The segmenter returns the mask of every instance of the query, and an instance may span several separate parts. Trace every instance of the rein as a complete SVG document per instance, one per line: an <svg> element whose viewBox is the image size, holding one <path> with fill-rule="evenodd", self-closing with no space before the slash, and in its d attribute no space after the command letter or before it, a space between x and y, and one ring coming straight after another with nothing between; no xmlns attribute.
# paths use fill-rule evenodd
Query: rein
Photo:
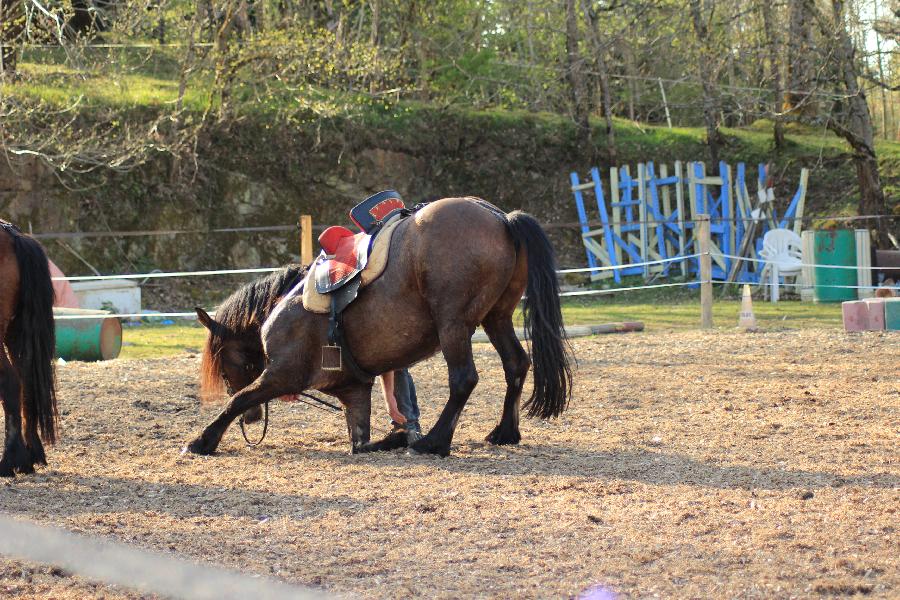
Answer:
<svg viewBox="0 0 900 600"><path fill-rule="evenodd" d="M248 436L245 427L245 422L242 414L239 420L240 430L245 441L249 447L258 447L264 440L267 433L269 421L269 402L267 401L264 405L264 421L262 434L256 442L252 442Z"/></svg>
<svg viewBox="0 0 900 600"><path fill-rule="evenodd" d="M239 424L241 433L248 447L256 447L262 444L267 434L269 423L269 401L264 403L263 426L263 430L258 440L254 442L249 439L243 414L239 419ZM297 395L307 397L318 404L313 404L305 400L298 398L298 401L313 407L330 413L343 412L340 407L332 403L305 392L301 392ZM234 395L233 389L224 377L226 384L227 390L230 396Z"/></svg>

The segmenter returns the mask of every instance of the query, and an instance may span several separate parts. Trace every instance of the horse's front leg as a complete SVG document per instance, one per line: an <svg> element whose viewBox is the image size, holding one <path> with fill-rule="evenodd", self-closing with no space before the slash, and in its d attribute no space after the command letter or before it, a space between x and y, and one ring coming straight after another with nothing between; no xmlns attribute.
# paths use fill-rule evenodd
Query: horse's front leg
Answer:
<svg viewBox="0 0 900 600"><path fill-rule="evenodd" d="M208 455L214 453L229 425L239 416L247 410L260 405L287 392L270 371L265 370L257 379L234 396L224 410L212 423L205 428L201 435L196 438L185 447L182 451L203 455Z"/></svg>
<svg viewBox="0 0 900 600"><path fill-rule="evenodd" d="M372 383L352 386L335 393L344 406L349 439L351 444L351 453L355 454L364 451L364 447L370 442L371 413L371 395Z"/></svg>

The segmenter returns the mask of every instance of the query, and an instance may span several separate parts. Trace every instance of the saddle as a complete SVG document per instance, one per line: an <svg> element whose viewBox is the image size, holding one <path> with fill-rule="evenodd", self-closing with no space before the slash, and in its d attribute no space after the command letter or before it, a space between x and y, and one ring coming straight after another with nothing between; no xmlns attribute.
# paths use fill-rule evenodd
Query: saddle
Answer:
<svg viewBox="0 0 900 600"><path fill-rule="evenodd" d="M399 194L391 189L371 196L350 211L350 218L363 231L357 234L342 226L329 227L318 237L322 251L311 267L305 283L302 297L304 308L312 312L330 314L328 344L323 346L322 369L328 371L343 371L345 366L357 380L371 382L375 376L363 370L355 361L344 338L342 313L357 296L360 290L381 275L386 267L388 253L393 232L401 221L424 205L418 205L411 210L406 208Z"/></svg>

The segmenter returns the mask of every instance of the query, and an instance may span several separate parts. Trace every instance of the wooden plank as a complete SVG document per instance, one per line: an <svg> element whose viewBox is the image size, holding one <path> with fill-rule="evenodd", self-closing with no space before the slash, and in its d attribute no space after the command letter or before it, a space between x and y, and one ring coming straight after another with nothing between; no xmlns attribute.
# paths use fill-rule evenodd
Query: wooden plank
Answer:
<svg viewBox="0 0 900 600"><path fill-rule="evenodd" d="M697 224L698 228L698 232L700 259L701 315L701 328L710 330L713 326L712 309L713 296L712 293L712 269L710 251L710 226L709 215L699 215Z"/></svg>
<svg viewBox="0 0 900 600"><path fill-rule="evenodd" d="M591 176L598 209L602 225L603 231L604 248L607 252L609 264L616 266L620 263L615 262L615 243L609 220L604 195L603 197L602 183L598 167L591 168Z"/></svg>
<svg viewBox="0 0 900 600"><path fill-rule="evenodd" d="M618 238L622 238L622 208L619 204L619 171L615 166L609 169L609 192L611 200L610 205L612 212L613 232ZM614 248L614 254L616 258L616 264L622 265L622 248L617 244L613 244ZM616 284L621 278L616 277Z"/></svg>
<svg viewBox="0 0 900 600"><path fill-rule="evenodd" d="M661 198L662 204L661 211L665 220L668 220L672 215L672 210L670 190L670 186L665 184L660 187ZM675 251L674 246L670 239L666 238L666 249L667 255L671 257L675 255ZM659 166L660 174L660 179L664 180L668 179L668 166L664 163Z"/></svg>
<svg viewBox="0 0 900 600"><path fill-rule="evenodd" d="M676 204L676 210L678 211L679 241L679 247L678 254L682 257L685 253L686 246L685 215L685 210L683 194L683 178L682 165L681 161L675 161L675 177L679 178L675 186ZM688 274L689 268L688 262L685 260L680 262L681 273L684 277Z"/></svg>
<svg viewBox="0 0 900 600"><path fill-rule="evenodd" d="M600 265L609 266L609 255L604 247L595 240L591 238L585 238L583 242L586 248L590 250L600 261Z"/></svg>
<svg viewBox="0 0 900 600"><path fill-rule="evenodd" d="M640 245L642 262L647 262L648 251L647 228L648 230L646 203L646 167L644 163L638 163L638 197L639 205L640 235ZM649 277L649 269L645 264L644 269L644 278Z"/></svg>
<svg viewBox="0 0 900 600"><path fill-rule="evenodd" d="M300 218L300 250L301 264L308 265L313 262L313 240L312 220L311 215L302 215Z"/></svg>
<svg viewBox="0 0 900 600"><path fill-rule="evenodd" d="M795 212L794 218L793 231L798 235L800 235L803 227L803 219L805 207L805 202L809 173L807 168L802 168L800 178L800 197Z"/></svg>
<svg viewBox="0 0 900 600"><path fill-rule="evenodd" d="M578 184L571 187L572 191L581 191L589 189L593 189L593 187L594 187L592 182L587 182L589 183Z"/></svg>
<svg viewBox="0 0 900 600"><path fill-rule="evenodd" d="M582 231L582 236L590 234L588 222L589 222L584 204L583 195L581 189L575 189L583 186L579 182L579 178L577 172L570 172L570 179L572 186L575 199L577 212L579 217L580 227ZM586 250L586 256L589 268L597 266L594 255L590 252Z"/></svg>

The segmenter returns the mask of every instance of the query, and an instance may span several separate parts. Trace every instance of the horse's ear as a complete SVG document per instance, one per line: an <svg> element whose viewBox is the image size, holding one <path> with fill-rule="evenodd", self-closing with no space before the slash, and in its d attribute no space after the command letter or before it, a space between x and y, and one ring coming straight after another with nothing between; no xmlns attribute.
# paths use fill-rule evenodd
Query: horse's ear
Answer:
<svg viewBox="0 0 900 600"><path fill-rule="evenodd" d="M199 322L206 327L209 331L214 332L218 329L218 323L205 311L199 307L195 307Z"/></svg>

